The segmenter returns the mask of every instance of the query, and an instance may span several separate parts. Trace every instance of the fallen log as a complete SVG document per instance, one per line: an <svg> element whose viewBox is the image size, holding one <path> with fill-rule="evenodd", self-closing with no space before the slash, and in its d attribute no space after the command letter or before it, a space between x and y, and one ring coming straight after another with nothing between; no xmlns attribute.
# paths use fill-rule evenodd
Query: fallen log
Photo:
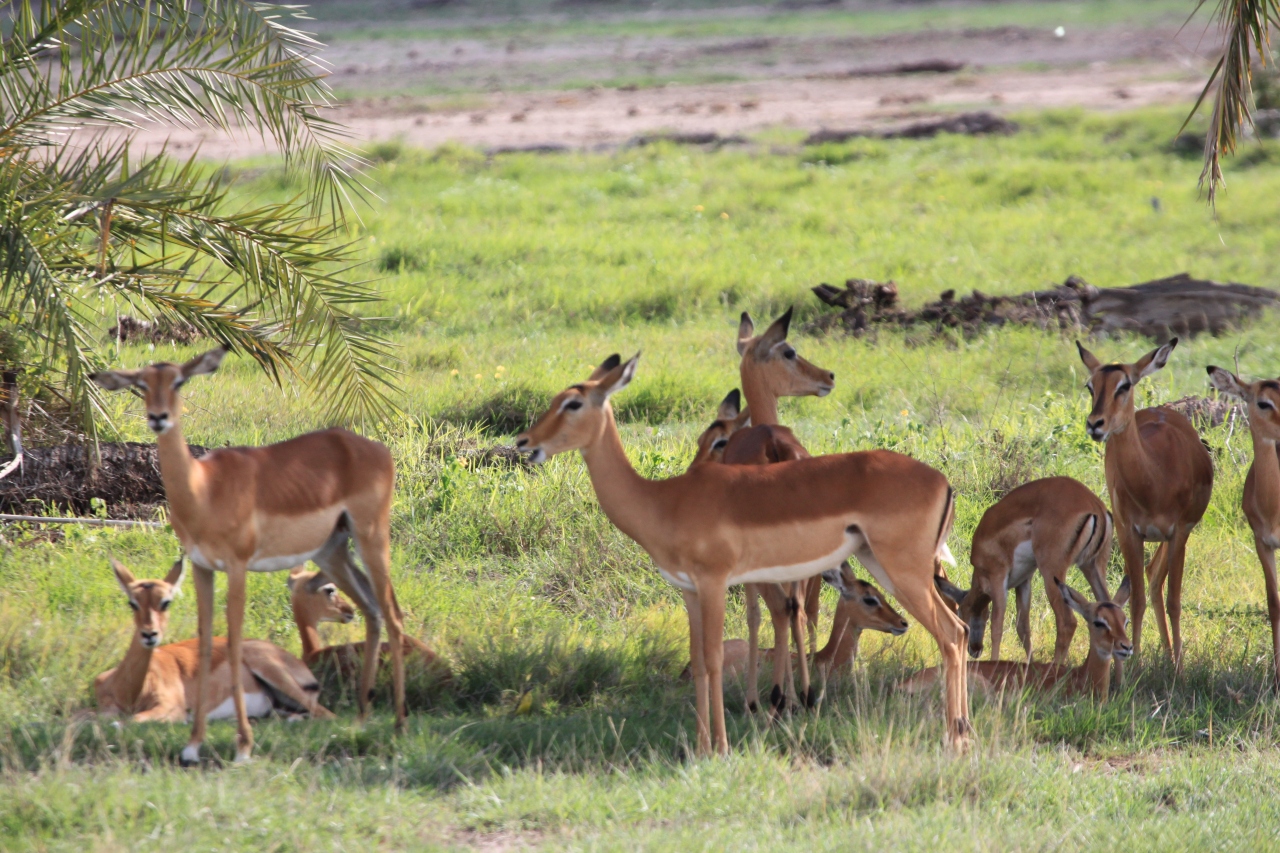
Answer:
<svg viewBox="0 0 1280 853"><path fill-rule="evenodd" d="M811 134L804 141L804 145L815 145L827 143L840 143L859 138L892 139L918 139L931 138L943 133L975 136L980 135L1010 135L1020 129L1017 124L986 111L980 111L921 121L895 128L874 130L870 129L838 130L822 129Z"/></svg>

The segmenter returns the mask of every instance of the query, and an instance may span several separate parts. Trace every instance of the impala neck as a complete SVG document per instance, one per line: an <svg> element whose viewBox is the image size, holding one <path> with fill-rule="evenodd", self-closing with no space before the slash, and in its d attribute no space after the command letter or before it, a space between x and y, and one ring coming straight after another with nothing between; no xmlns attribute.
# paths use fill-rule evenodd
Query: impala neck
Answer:
<svg viewBox="0 0 1280 853"><path fill-rule="evenodd" d="M1099 701L1104 701L1108 698L1111 668L1111 660L1103 660L1091 645L1086 661L1078 669L1078 681L1082 682L1081 687L1087 690Z"/></svg>
<svg viewBox="0 0 1280 853"><path fill-rule="evenodd" d="M1277 444L1275 440L1264 437L1251 424L1251 432L1254 450L1254 459L1253 464L1255 500L1270 511L1269 515L1273 518L1280 514L1280 457L1277 453Z"/></svg>
<svg viewBox="0 0 1280 853"><path fill-rule="evenodd" d="M299 630L303 660L306 661L322 648L321 640L317 625L306 618L300 611L296 604L293 608L294 618Z"/></svg>
<svg viewBox="0 0 1280 853"><path fill-rule="evenodd" d="M642 477L635 471L627 457L618 431L611 407L606 403L604 410L606 421L599 437L592 443L582 448L581 452L601 508L613 524L647 550L651 531L661 534L654 492L654 483Z"/></svg>
<svg viewBox="0 0 1280 853"><path fill-rule="evenodd" d="M143 646L135 629L131 644L123 660L117 667L112 678L112 688L116 701L123 710L131 711L136 710L136 704L144 686L154 650Z"/></svg>
<svg viewBox="0 0 1280 853"><path fill-rule="evenodd" d="M157 437L158 455L162 482L164 486L166 499L170 507L170 515L184 524L196 515L199 505L198 494L199 466L192 456L182 433L181 422L176 420L171 428ZM179 402L175 400L175 406L180 406Z"/></svg>
<svg viewBox="0 0 1280 853"><path fill-rule="evenodd" d="M750 415L752 426L778 425L778 399L776 395L761 385L755 377L750 376L746 370L740 370L740 375L743 393Z"/></svg>
<svg viewBox="0 0 1280 853"><path fill-rule="evenodd" d="M1159 481L1160 475L1157 464L1150 456L1137 426L1132 402L1130 399L1128 422L1124 429L1113 433L1107 438L1106 455L1115 457L1122 480L1130 484L1145 484Z"/></svg>

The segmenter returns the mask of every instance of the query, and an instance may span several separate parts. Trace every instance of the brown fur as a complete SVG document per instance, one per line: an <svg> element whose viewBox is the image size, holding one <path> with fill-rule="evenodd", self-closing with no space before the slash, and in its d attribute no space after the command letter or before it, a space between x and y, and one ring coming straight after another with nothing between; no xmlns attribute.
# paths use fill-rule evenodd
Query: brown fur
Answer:
<svg viewBox="0 0 1280 853"><path fill-rule="evenodd" d="M1029 542L1035 565L1045 580L1045 589L1057 623L1054 663L1064 665L1077 622L1054 581L1065 581L1068 567L1078 564L1098 601L1110 600L1106 584L1107 563L1112 549L1112 526L1110 514L1101 500L1082 484L1070 477L1050 477L1023 484L986 510L973 535L971 557L973 576L970 590L961 590L947 582L942 585L943 594L957 603L959 616L969 627L969 653L974 658L981 656L987 617L993 606L991 661L999 660L1007 598L1015 565L1015 549ZM1031 656L1030 603L1032 574L1027 574L1016 587L1017 631L1028 660Z"/></svg>
<svg viewBox="0 0 1280 853"><path fill-rule="evenodd" d="M1247 383L1225 370L1211 366L1207 368L1213 385L1220 390L1247 402L1254 457L1244 484L1242 508L1254 535L1255 547L1264 573L1269 617L1273 640L1273 665L1277 682L1280 683L1280 589L1277 585L1276 551L1280 546L1280 380L1266 380Z"/></svg>
<svg viewBox="0 0 1280 853"><path fill-rule="evenodd" d="M214 571L226 572L228 583L226 610L233 696L238 714L237 762L249 759L254 738L244 709L241 643L245 597L245 577L248 570L284 570L297 564L296 556L309 554L364 609L369 642L359 693L361 712L366 713L377 669L377 641L385 620L391 642L397 728L403 728L405 718L401 616L391 584L389 521L395 470L386 447L342 429L323 430L265 447L219 449L197 460L191 456L182 433L180 386L194 376L216 372L226 351L216 348L180 365L163 362L138 370L102 371L91 378L107 390L141 389L150 427L156 433L161 472L173 527L193 565L198 605L201 668L199 681L206 684L211 662ZM197 711L183 763L194 762L205 736L205 716ZM354 538L370 577L366 580L348 556L347 536ZM197 689L197 708L203 708L204 690Z"/></svg>
<svg viewBox="0 0 1280 853"><path fill-rule="evenodd" d="M537 462L558 453L580 448L602 508L612 522L644 548L669 577L680 581L690 619L691 654L696 682L699 752L728 751L722 692L723 634L727 588L754 570L819 563L837 564L851 550L878 565L906 609L936 638L947 665L946 737L950 744L965 745L970 734L963 653L964 626L947 607L932 583L934 563L951 509L951 491L943 474L906 456L886 451L840 454L764 466L702 465L668 480L645 480L633 470L619 437L608 397L626 386L634 374L637 359L621 364L611 357L589 381L560 392L536 424L516 441Z"/></svg>
<svg viewBox="0 0 1280 853"><path fill-rule="evenodd" d="M1183 660L1180 625L1183 572L1187 539L1208 507L1213 485L1213 463L1195 428L1185 416L1163 406L1135 411L1133 389L1140 380L1163 367L1176 344L1176 338L1133 363L1104 365L1078 343L1079 356L1091 373L1089 386L1094 404L1085 424L1094 440L1106 441L1105 470L1118 541L1132 588L1131 612L1135 652L1140 649L1148 579L1158 628L1164 645L1179 669ZM1160 542L1144 575L1145 541ZM1167 604L1168 625L1163 590L1167 578L1169 585Z"/></svg>
<svg viewBox="0 0 1280 853"><path fill-rule="evenodd" d="M184 571L180 558L164 580L135 580L127 568L113 560L112 568L133 609L134 632L128 652L120 665L99 675L93 682L99 711L107 715L126 714L136 721L185 722L196 706L195 697L199 666L198 639L159 646L168 623L168 610ZM265 703L280 713L306 712L320 719L334 716L317 701L318 685L304 663L280 648L266 641L250 640L244 642L242 676L248 694L264 694ZM217 708L232 696L229 651L226 638L213 638L206 708Z"/></svg>

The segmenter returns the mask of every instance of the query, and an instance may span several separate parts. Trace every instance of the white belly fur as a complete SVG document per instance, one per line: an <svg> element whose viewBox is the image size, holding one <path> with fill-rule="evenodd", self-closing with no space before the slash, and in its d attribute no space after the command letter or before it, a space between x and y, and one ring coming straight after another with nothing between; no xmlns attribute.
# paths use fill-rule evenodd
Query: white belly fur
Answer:
<svg viewBox="0 0 1280 853"><path fill-rule="evenodd" d="M691 592L696 591L696 587L687 573L682 572L674 573L668 571L658 566L659 574L669 583L682 590Z"/></svg>
<svg viewBox="0 0 1280 853"><path fill-rule="evenodd" d="M305 553L292 555L261 557L254 555L247 564L247 570L255 572L274 572L293 568L304 564L313 558L322 549L315 549Z"/></svg>
<svg viewBox="0 0 1280 853"><path fill-rule="evenodd" d="M1014 549L1009 573L1006 579L1005 588L1006 592L1023 584L1031 575L1037 566L1032 547L1031 540L1027 539L1018 544Z"/></svg>
<svg viewBox="0 0 1280 853"><path fill-rule="evenodd" d="M749 583L787 583L809 578L822 572L836 567L849 556L857 552L860 546L865 548L865 538L858 533L851 533L846 531L843 544L831 553L803 563L754 569L732 577L730 583L734 585ZM869 570L875 573L868 565Z"/></svg>
<svg viewBox="0 0 1280 853"><path fill-rule="evenodd" d="M264 717L270 714L273 706L269 697L264 692L255 692L251 693L245 693L244 697L247 715L252 718ZM229 697L208 713L207 719L212 720L235 719L234 700Z"/></svg>

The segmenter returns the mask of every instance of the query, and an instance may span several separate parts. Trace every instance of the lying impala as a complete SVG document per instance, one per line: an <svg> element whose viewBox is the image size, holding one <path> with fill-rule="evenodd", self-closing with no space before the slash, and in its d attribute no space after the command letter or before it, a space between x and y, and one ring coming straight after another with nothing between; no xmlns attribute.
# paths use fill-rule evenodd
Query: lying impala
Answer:
<svg viewBox="0 0 1280 853"><path fill-rule="evenodd" d="M933 585L934 564L949 530L954 508L951 489L942 473L907 457L887 451L840 454L763 466L701 465L668 480L646 480L637 474L626 456L608 400L634 377L638 356L623 364L616 354L605 361L586 381L557 394L547 412L516 443L536 464L562 452L580 449L605 515L650 554L663 578L682 590L690 622L691 654L696 686L698 752L728 752L722 682L724 621L727 587L737 583L787 583L808 577L855 555L936 639L946 667L946 740L962 747L970 737L963 643L966 628L947 606Z"/></svg>
<svg viewBox="0 0 1280 853"><path fill-rule="evenodd" d="M292 571L288 580L292 613L300 635L303 661L313 669L330 668L345 679L350 679L359 671L364 655L364 642L356 642L339 645L322 646L318 625L325 622L345 624L354 621L356 609L321 572L312 572L299 568ZM412 661L444 682L451 678L449 667L424 643L406 633L401 635L406 662ZM378 654L383 659L390 657L390 645L383 641Z"/></svg>
<svg viewBox="0 0 1280 853"><path fill-rule="evenodd" d="M1147 570L1160 637L1178 669L1182 664L1182 644L1180 628L1182 580L1187 539L1208 507L1213 485L1213 463L1195 428L1185 416L1165 406L1135 410L1133 388L1143 378L1163 368L1177 343L1177 337L1131 364L1103 364L1077 342L1080 357L1091 374L1087 385L1094 403L1085 425L1091 438L1105 443L1105 471L1117 535L1132 593L1131 609L1135 653L1139 650L1146 595L1143 571L1145 541L1160 542ZM1168 578L1168 626L1162 592Z"/></svg>
<svg viewBox="0 0 1280 853"><path fill-rule="evenodd" d="M161 473L173 528L193 564L198 607L200 661L192 735L180 758L184 765L197 764L206 729L207 690L212 662L212 632L215 570L227 573L228 583L226 610L231 686L238 728L236 762L248 761L254 742L244 698L242 635L247 571L284 571L312 559L359 606L365 615L367 640L359 696L361 714L367 713L376 674L381 626L385 619L391 644L397 728L404 726L404 684L401 615L391 586L389 521L394 479L394 464L386 447L342 429L322 430L264 447L220 448L194 460L182 435L180 387L192 377L217 371L226 351L218 348L180 365L163 362L138 370L101 371L90 377L106 390L136 389L144 398L149 426L156 435ZM347 542L352 537L373 581L354 565Z"/></svg>
<svg viewBox="0 0 1280 853"><path fill-rule="evenodd" d="M720 461L734 465L765 465L811 457L789 428L778 425L777 405L781 396L825 396L834 388L834 374L805 360L787 340L793 310L789 309L757 337L753 320L746 311L741 315L737 344L740 360L740 375L752 426L736 431L729 439ZM793 662L784 638L789 624L801 681L800 691L806 705L812 706L816 697L810 681L805 641L807 633L810 649L816 648L816 629L819 612L821 581L817 576L800 580L785 588L777 584L747 584L745 589L748 624L748 674L746 699L749 710L758 708L759 608L757 597L762 598L771 615L774 631L772 708L779 713L789 703L798 704L791 668Z"/></svg>
<svg viewBox="0 0 1280 853"><path fill-rule="evenodd" d="M190 640L161 646L171 603L181 584L184 561L179 557L164 580L137 580L125 566L112 559L111 567L132 608L135 630L129 649L119 665L95 678L94 687L100 713L129 715L135 722L185 722L197 706L198 640ZM248 640L243 643L242 681L246 686L243 703L249 716L262 717L275 712L289 714L307 713L320 719L334 716L317 701L319 685L305 664L284 650L266 641ZM229 719L235 715L227 641L223 638L212 639L212 663L207 681L208 718Z"/></svg>
<svg viewBox="0 0 1280 853"><path fill-rule="evenodd" d="M970 590L963 590L941 578L939 590L958 605L958 615L969 627L969 654L975 658L981 656L987 618L993 607L991 661L999 660L1008 593L1016 590L1017 632L1027 657L1031 657L1030 612L1031 582L1037 567L1044 579L1046 594L1055 615L1057 631L1053 663L1064 665L1077 624L1070 607L1059 592L1058 581L1065 581L1068 568L1074 563L1080 568L1098 601L1107 601L1106 570L1112 547L1112 519L1104 504L1087 487L1070 477L1049 477L1018 486L985 512L973 535L971 558L973 576Z"/></svg>
<svg viewBox="0 0 1280 853"><path fill-rule="evenodd" d="M1015 690L1024 688L1049 689L1060 687L1068 694L1091 694L1101 702L1108 698L1112 661L1120 662L1135 653L1126 631L1126 621L1122 608L1129 596L1130 586L1128 578L1123 581L1114 599L1107 599L1095 604L1055 578L1054 582L1063 598L1073 610L1081 615L1089 626L1090 650L1085 662L1077 667L1068 667L1062 664L1022 663L1006 661L968 662L968 674L974 684L983 692ZM918 672L900 684L900 688L907 692L921 692L935 685L940 675L936 667Z"/></svg>
<svg viewBox="0 0 1280 853"><path fill-rule="evenodd" d="M1276 561L1275 552L1280 546L1280 427L1280 379L1246 382L1222 368L1208 366L1208 371L1212 384L1220 391L1237 397L1247 402L1254 458L1245 480L1242 503L1244 513L1253 531L1256 550L1263 569L1266 586L1268 610L1273 640L1273 661L1277 682L1280 683L1280 590L1277 585Z"/></svg>

